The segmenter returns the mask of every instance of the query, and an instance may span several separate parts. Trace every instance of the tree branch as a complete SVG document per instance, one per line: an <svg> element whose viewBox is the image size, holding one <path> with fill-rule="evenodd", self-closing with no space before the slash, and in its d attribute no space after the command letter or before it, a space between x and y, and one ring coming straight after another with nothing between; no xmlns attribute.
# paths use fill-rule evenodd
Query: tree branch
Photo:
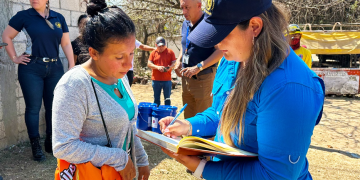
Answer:
<svg viewBox="0 0 360 180"><path fill-rule="evenodd" d="M177 16L181 16L184 14L181 14L169 11L163 10L154 10L143 8L137 8L127 7L131 10L140 11L157 12L164 13L172 14Z"/></svg>
<svg viewBox="0 0 360 180"><path fill-rule="evenodd" d="M180 4L178 7L177 5L179 4L176 4L167 0L165 1L171 4L173 5L163 4L165 3L160 3L152 1L145 0L141 0L141 2L145 2L157 5L160 7L165 7L177 9L180 9Z"/></svg>

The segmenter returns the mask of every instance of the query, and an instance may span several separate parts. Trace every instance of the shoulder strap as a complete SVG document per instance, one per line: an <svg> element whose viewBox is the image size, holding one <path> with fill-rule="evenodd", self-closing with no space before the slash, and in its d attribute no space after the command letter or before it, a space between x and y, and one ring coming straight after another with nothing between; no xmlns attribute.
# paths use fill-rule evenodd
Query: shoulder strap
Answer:
<svg viewBox="0 0 360 180"><path fill-rule="evenodd" d="M98 98L94 85L93 81L91 80L92 85L95 95L99 109L102 120L106 135L108 143L106 146L111 148L112 146L111 142L107 129L103 116L99 102Z"/></svg>

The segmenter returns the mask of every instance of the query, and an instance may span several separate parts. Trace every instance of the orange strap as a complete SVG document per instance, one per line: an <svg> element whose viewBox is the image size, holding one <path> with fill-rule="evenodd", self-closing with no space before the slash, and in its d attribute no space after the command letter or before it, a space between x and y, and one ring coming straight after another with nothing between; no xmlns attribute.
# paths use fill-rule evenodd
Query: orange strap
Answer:
<svg viewBox="0 0 360 180"><path fill-rule="evenodd" d="M57 162L58 162L57 167L55 173L55 180L90 180L88 179L95 180L122 180L122 179L119 173L113 167L106 165L102 166L101 169L98 168L92 165L91 162L84 163L80 164L72 164L64 160L58 159Z"/></svg>

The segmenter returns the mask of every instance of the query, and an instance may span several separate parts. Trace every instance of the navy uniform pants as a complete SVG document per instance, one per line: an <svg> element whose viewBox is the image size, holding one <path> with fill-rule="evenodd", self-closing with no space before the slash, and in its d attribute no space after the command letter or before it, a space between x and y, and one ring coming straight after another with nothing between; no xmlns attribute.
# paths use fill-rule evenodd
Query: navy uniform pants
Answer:
<svg viewBox="0 0 360 180"><path fill-rule="evenodd" d="M30 57L31 61L26 65L19 64L18 69L18 78L23 94L26 106L25 111L25 121L27 128L29 138L34 138L39 137L39 114L43 100L45 109L46 132L47 136L52 134L52 127L51 122L52 116L52 112L53 92L56 85L64 73L63 66L59 58L56 62L44 62L41 60Z"/></svg>

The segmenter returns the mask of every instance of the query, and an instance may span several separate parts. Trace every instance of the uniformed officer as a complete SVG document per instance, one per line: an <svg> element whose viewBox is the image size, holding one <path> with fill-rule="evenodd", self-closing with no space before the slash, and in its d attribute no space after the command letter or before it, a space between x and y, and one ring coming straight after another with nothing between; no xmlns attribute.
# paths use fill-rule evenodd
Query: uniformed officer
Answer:
<svg viewBox="0 0 360 180"><path fill-rule="evenodd" d="M182 92L183 104L188 104L188 106L184 112L184 117L189 118L194 116L198 113L202 112L212 105L211 91L212 89L216 71L217 63L222 58L222 51L216 50L215 47L205 48L196 45L189 41L188 37L204 17L204 13L201 9L201 0L180 0L181 9L186 20L183 22L181 35L182 37L181 44L182 44L180 53L175 67L175 71L180 78L182 75Z"/></svg>
<svg viewBox="0 0 360 180"><path fill-rule="evenodd" d="M41 161L46 158L39 143L39 113L43 99L45 108L46 130L45 151L52 154L52 129L51 125L53 93L55 86L64 73L63 67L59 57L59 45L61 45L69 62L69 68L74 67L74 58L69 36L69 31L63 15L49 9L49 0L30 0L31 8L19 12L12 17L2 36L3 41L8 44L6 50L9 56L14 63L19 64L18 69L18 78L23 94L26 106L25 115L25 120L31 144L33 156L35 161ZM20 31L24 31L27 36L27 45L26 52L17 56L12 40Z"/></svg>

